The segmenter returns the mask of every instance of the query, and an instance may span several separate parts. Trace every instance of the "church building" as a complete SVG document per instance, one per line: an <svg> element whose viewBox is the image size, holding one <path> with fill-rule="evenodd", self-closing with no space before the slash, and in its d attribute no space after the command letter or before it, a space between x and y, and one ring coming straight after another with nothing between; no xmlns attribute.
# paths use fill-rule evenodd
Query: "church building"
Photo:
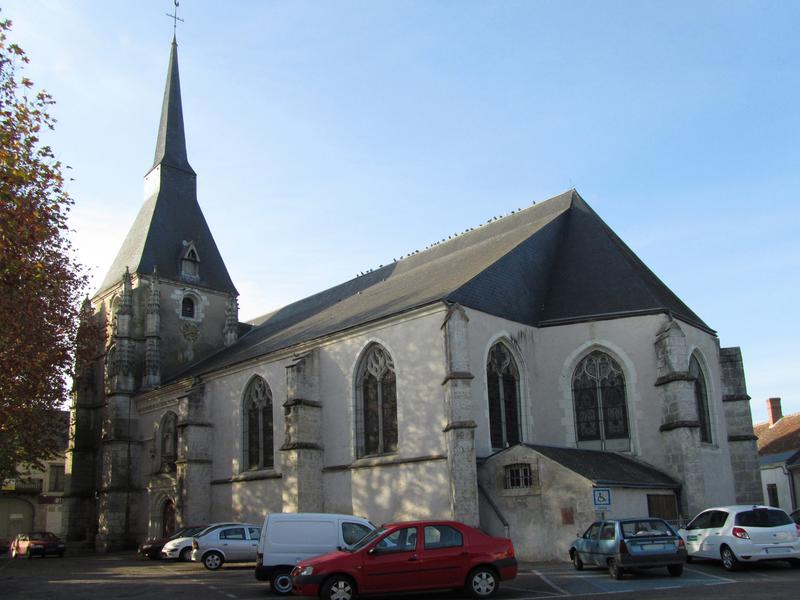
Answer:
<svg viewBox="0 0 800 600"><path fill-rule="evenodd" d="M196 177L186 152L176 44L173 39L153 165L144 179L144 203L91 305L96 318L107 326L107 338L94 363L81 366L76 379L66 474L65 514L69 540L84 540L102 551L126 546L180 525L232 520L260 523L267 512L350 512L378 523L419 518L455 519L513 539L520 559L566 559L569 541L599 515L686 518L709 505L761 502L761 481L740 349L720 347L717 333L661 282L573 189L296 302L246 324L238 321L237 292L198 203Z"/></svg>

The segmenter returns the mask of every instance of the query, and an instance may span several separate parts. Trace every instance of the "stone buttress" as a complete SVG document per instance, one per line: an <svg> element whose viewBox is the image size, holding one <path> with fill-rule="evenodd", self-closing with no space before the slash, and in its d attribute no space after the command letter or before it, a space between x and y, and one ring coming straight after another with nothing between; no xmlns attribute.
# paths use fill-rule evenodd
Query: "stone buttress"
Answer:
<svg viewBox="0 0 800 600"><path fill-rule="evenodd" d="M446 425L443 431L445 437L450 478L450 499L452 519L474 526L479 526L477 467L474 436L476 424L473 418L472 396L471 385L473 376L470 370L468 335L468 318L464 309L456 304L450 307L442 327L446 351L446 375L442 384L444 388Z"/></svg>
<svg viewBox="0 0 800 600"><path fill-rule="evenodd" d="M323 463L323 448L320 442L322 438L322 405L319 398L319 351L315 349L294 359L286 368L287 400L283 403L285 419L285 431L284 442L280 449L281 455L281 469L283 481L282 494L284 512L323 512L324 508L322 471Z"/></svg>

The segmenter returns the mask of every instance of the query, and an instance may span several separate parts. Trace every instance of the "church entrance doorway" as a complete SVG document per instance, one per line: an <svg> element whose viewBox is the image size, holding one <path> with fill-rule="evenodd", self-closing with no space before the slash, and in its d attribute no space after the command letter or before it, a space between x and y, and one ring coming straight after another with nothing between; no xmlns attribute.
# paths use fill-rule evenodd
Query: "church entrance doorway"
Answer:
<svg viewBox="0 0 800 600"><path fill-rule="evenodd" d="M164 502L162 513L162 537L168 537L174 532L176 523L175 504L170 498Z"/></svg>

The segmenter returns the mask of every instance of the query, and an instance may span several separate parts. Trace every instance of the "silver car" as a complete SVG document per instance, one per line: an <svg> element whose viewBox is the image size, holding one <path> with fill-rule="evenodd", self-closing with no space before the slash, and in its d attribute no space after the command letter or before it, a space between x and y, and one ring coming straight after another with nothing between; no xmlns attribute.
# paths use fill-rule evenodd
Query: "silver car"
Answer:
<svg viewBox="0 0 800 600"><path fill-rule="evenodd" d="M202 562L205 567L210 570L218 570L225 562L255 562L260 534L260 527L254 524L244 523L236 523L211 527L199 535L194 537L192 543L192 560Z"/></svg>
<svg viewBox="0 0 800 600"><path fill-rule="evenodd" d="M685 542L689 560L700 558L721 560L726 570L734 571L743 563L770 560L786 560L795 568L800 567L800 525L795 524L786 512L778 508L754 505L735 505L707 509L699 514L679 533Z"/></svg>

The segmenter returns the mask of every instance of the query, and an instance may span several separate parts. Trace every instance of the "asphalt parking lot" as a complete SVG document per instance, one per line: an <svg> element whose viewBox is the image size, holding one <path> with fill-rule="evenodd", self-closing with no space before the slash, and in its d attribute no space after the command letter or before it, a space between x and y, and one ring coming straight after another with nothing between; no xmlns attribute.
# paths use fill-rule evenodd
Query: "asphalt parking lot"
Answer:
<svg viewBox="0 0 800 600"><path fill-rule="evenodd" d="M0 597L17 600L54 598L72 600L100 597L116 599L174 597L178 594L190 600L263 599L272 597L267 584L254 580L253 564L227 565L214 573L195 563L177 563L141 560L133 552L117 554L68 556L64 558L0 559ZM566 563L522 563L516 580L502 583L497 599L517 600L600 596L605 600L618 595L622 598L695 598L728 598L735 595L741 598L757 598L794 597L800 583L800 569L793 569L784 563L753 564L736 573L727 573L718 563L697 562L687 565L682 577L670 577L665 569L643 570L628 574L620 581L613 580L604 569L587 567L579 572ZM446 600L460 600L467 597L462 592L440 592L385 596L386 600L405 598L432 598Z"/></svg>

